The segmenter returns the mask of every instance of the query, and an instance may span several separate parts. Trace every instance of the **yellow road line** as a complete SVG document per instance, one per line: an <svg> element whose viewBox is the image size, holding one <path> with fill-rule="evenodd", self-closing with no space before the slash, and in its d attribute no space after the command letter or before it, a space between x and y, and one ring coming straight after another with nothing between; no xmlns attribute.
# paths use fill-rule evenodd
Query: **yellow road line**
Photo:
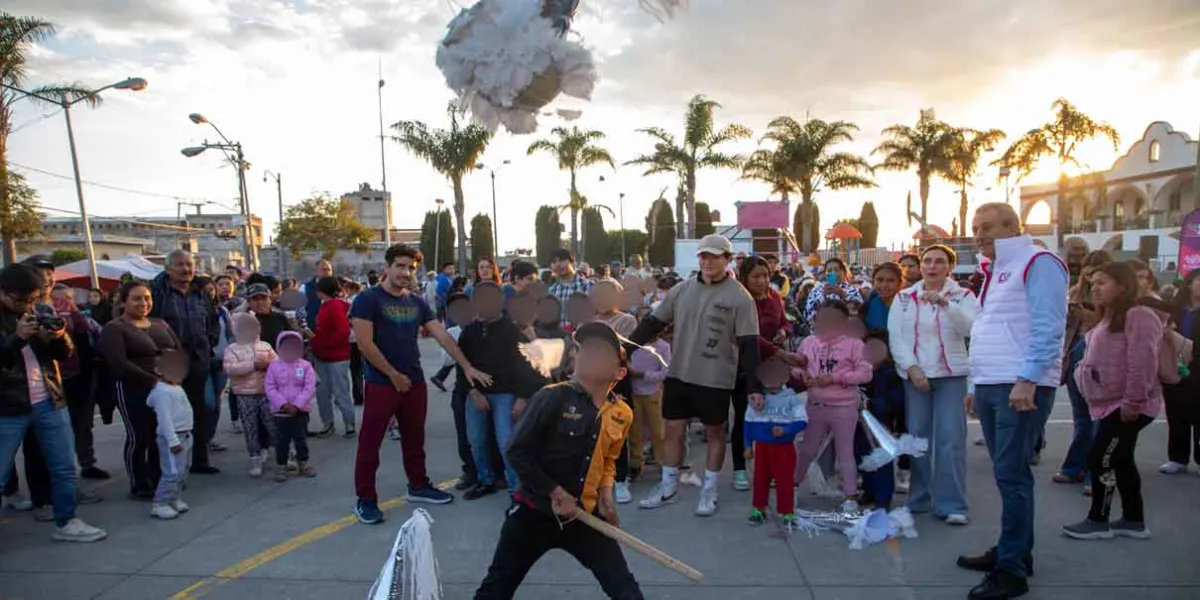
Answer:
<svg viewBox="0 0 1200 600"><path fill-rule="evenodd" d="M291 552L348 528L358 522L356 515L352 514L307 531L239 562L191 585L170 597L170 600L196 600L205 596L215 588L241 577ZM385 512L403 506L409 502L402 496L380 503L379 508ZM437 484L438 489L444 489L454 484L458 479L453 479Z"/></svg>

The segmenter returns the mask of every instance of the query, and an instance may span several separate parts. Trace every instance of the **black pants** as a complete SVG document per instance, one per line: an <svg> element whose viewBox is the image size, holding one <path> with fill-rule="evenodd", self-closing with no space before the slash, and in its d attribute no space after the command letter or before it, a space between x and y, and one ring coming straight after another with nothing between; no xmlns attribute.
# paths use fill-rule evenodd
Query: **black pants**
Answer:
<svg viewBox="0 0 1200 600"><path fill-rule="evenodd" d="M1168 460L1187 466L1192 459L1200 465L1200 404L1194 396L1195 392L1194 387L1183 385L1164 385L1163 389L1168 427L1167 453Z"/></svg>
<svg viewBox="0 0 1200 600"><path fill-rule="evenodd" d="M643 596L637 583L629 569L618 543L584 524L574 521L561 527L554 517L522 504L515 504L510 510L503 526L493 559L486 576L474 596L476 600L489 599L508 600L512 598L528 572L545 553L556 548L566 552L591 571L607 596L616 600L642 600Z"/></svg>
<svg viewBox="0 0 1200 600"><path fill-rule="evenodd" d="M29 499L35 507L48 506L52 505L52 496L50 475L34 430L30 428L26 433L22 441L23 460L29 495ZM19 490L19 477L14 463L10 469L11 475L3 490L3 495L8 496L16 494Z"/></svg>
<svg viewBox="0 0 1200 600"><path fill-rule="evenodd" d="M92 384L94 379L89 371L71 377L63 381L63 387L74 438L75 449L79 466L84 469L95 466L96 462L94 446L93 430L95 413L95 397Z"/></svg>
<svg viewBox="0 0 1200 600"><path fill-rule="evenodd" d="M748 406L748 396L744 379L739 378L731 395L731 400L734 414L731 431L731 451L734 471L746 471L746 466L744 435L744 429L745 417Z"/></svg>
<svg viewBox="0 0 1200 600"><path fill-rule="evenodd" d="M356 342L350 345L351 351L350 359L351 381L351 387L353 399L355 405L364 405L364 390L363 357Z"/></svg>
<svg viewBox="0 0 1200 600"><path fill-rule="evenodd" d="M277 465L285 466L288 461L290 448L294 444L297 461L306 463L309 459L309 451L307 443L307 428L310 414L302 412L292 416L281 416L277 415L273 417L275 428L275 452Z"/></svg>
<svg viewBox="0 0 1200 600"><path fill-rule="evenodd" d="M890 421L883 421L884 425L889 427L890 430L898 436L907 433L906 412L905 405L902 403L892 408L893 410ZM901 455L896 462L897 466L900 470L907 471L911 470L911 457L908 455Z"/></svg>
<svg viewBox="0 0 1200 600"><path fill-rule="evenodd" d="M153 410L146 403L149 391L135 384L119 381L115 384L115 394L117 401L117 407L125 424L126 434L124 446L124 464L132 492L145 494L152 493L157 487L161 474L159 453L156 438L157 419Z"/></svg>
<svg viewBox="0 0 1200 600"><path fill-rule="evenodd" d="M631 450L628 435L623 443L621 452L616 461L615 466L615 482L629 482L631 475L630 454ZM632 409L632 378L628 376L618 382L614 387L614 391L623 402ZM637 449L638 453L643 450Z"/></svg>
<svg viewBox="0 0 1200 600"><path fill-rule="evenodd" d="M208 451L209 440L207 422L209 416L206 404L206 391L209 384L209 361L205 359L200 361L193 360L190 365L188 376L183 380L182 385L192 409L194 421L193 429L194 441L192 459L192 468L210 466ZM151 444L156 443L151 438Z"/></svg>
<svg viewBox="0 0 1200 600"><path fill-rule="evenodd" d="M1124 520L1140 523L1144 521L1144 515L1140 475L1135 462L1136 445L1139 433L1154 419L1144 415L1132 422L1124 422L1118 410L1097 423L1096 435L1088 457L1088 468L1092 476L1092 501L1088 519L1097 522L1105 522L1109 520L1114 492L1120 492Z"/></svg>
<svg viewBox="0 0 1200 600"><path fill-rule="evenodd" d="M113 423L116 410L116 400L114 390L114 380L111 371L107 365L101 365L92 371L96 380L94 400L101 417L102 423L107 425Z"/></svg>

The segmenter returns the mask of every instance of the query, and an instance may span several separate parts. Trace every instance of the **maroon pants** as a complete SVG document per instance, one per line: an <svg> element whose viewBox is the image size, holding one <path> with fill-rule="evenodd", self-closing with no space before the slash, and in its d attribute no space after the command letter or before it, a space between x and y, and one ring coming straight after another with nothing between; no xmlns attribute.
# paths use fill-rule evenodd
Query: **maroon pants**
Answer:
<svg viewBox="0 0 1200 600"><path fill-rule="evenodd" d="M377 500L376 483L376 474L380 461L380 448L391 418L396 417L401 438L400 443L404 467L410 488L415 489L429 485L426 469L426 458L424 446L427 409L427 390L425 382L417 379L407 393L398 392L393 386L366 382L364 390L365 400L361 426L359 432L354 474L356 493L359 499Z"/></svg>
<svg viewBox="0 0 1200 600"><path fill-rule="evenodd" d="M760 510L766 510L771 480L774 479L776 492L776 512L780 515L793 514L795 509L794 496L794 471L796 467L797 457L796 449L792 443L775 444L760 442L754 442L752 506Z"/></svg>

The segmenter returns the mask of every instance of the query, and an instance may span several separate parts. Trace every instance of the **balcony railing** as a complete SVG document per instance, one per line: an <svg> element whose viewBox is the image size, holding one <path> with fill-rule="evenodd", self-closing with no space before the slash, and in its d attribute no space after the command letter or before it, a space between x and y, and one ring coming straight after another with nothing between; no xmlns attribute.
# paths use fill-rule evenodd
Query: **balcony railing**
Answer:
<svg viewBox="0 0 1200 600"><path fill-rule="evenodd" d="M1180 226L1184 215L1180 212L1142 214L1124 218L1115 223L1111 215L1105 215L1081 221L1067 223L1063 225L1063 233L1068 234L1078 234L1116 232L1132 230L1167 228Z"/></svg>

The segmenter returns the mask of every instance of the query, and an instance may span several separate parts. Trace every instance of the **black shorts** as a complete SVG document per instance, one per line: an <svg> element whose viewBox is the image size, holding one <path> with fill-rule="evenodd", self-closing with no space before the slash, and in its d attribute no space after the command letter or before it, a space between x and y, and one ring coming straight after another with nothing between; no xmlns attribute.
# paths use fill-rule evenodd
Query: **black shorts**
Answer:
<svg viewBox="0 0 1200 600"><path fill-rule="evenodd" d="M668 377L665 381L662 404L663 418L667 420L688 420L695 418L705 425L722 425L728 421L732 390L714 388L687 383L675 378Z"/></svg>

